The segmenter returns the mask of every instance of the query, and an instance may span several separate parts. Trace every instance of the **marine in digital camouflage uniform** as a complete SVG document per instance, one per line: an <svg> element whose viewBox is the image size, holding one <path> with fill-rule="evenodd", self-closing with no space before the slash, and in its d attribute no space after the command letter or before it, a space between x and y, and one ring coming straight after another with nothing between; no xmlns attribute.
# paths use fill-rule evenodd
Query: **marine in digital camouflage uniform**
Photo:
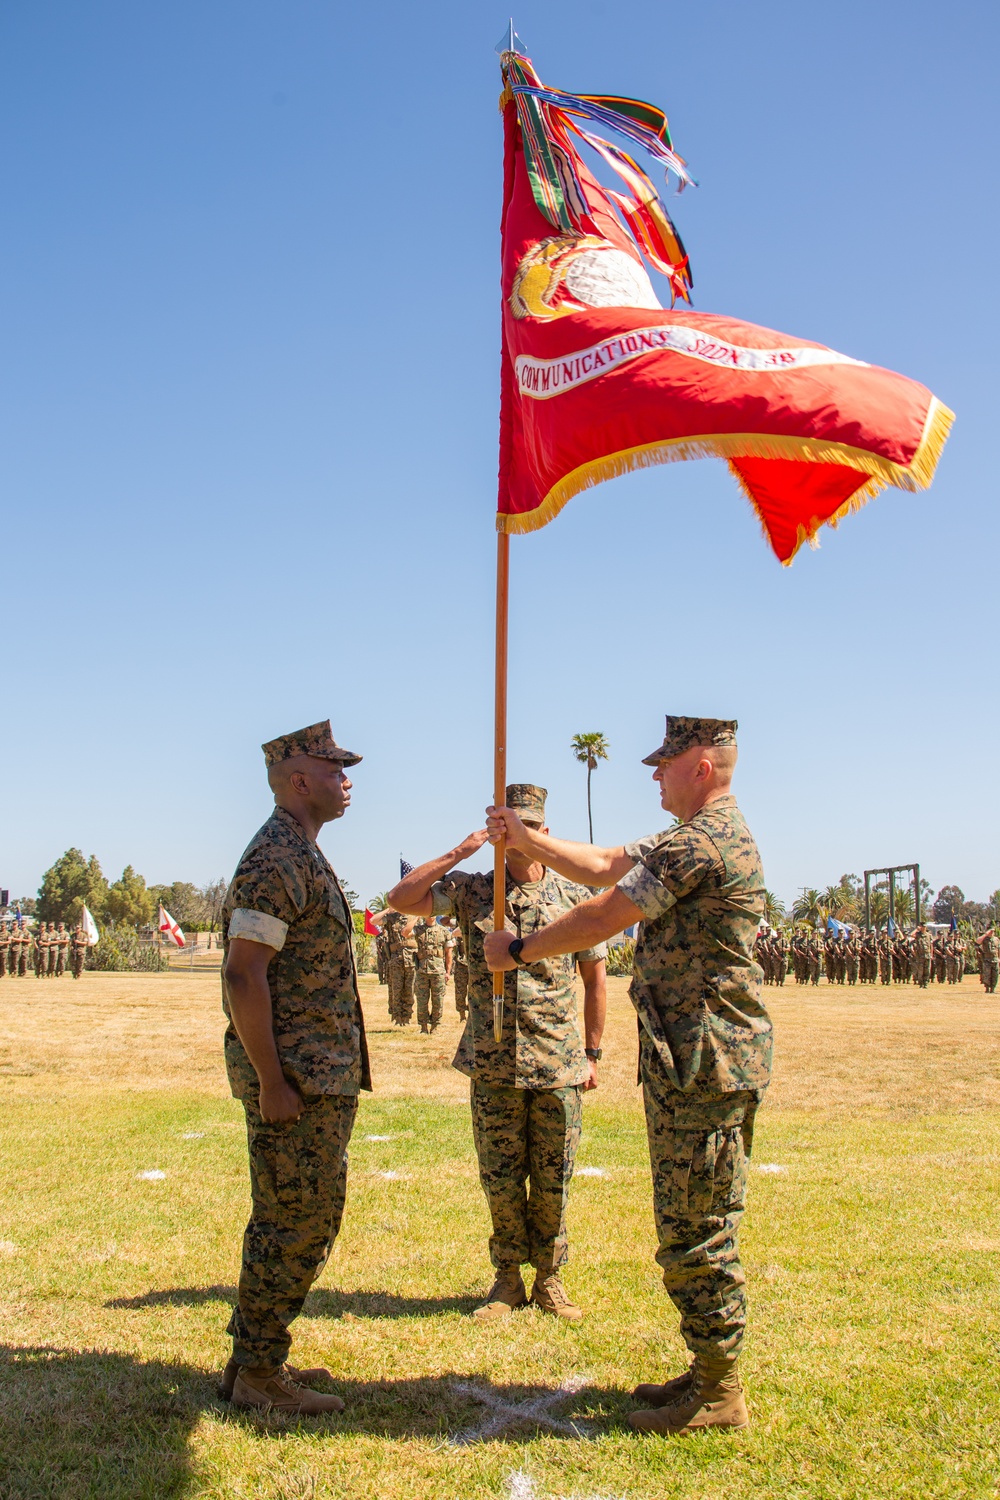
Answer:
<svg viewBox="0 0 1000 1500"><path fill-rule="evenodd" d="M31 964L32 944L31 930L23 921L17 929L19 951L16 956L17 960L16 972L19 977L25 977Z"/></svg>
<svg viewBox="0 0 1000 1500"><path fill-rule="evenodd" d="M979 955L980 977L987 994L995 994L1000 973L1000 940L992 928L976 939Z"/></svg>
<svg viewBox="0 0 1000 1500"><path fill-rule="evenodd" d="M435 920L416 922L413 933L417 944L415 983L414 982L418 1025L421 1033L426 1034L436 1030L441 1021L446 985L446 950L449 940L448 931Z"/></svg>
<svg viewBox="0 0 1000 1500"><path fill-rule="evenodd" d="M351 783L342 772L361 757L336 745L327 720L262 746L277 807L242 855L223 903L223 1003L228 1022L224 1050L230 1085L246 1112L253 1210L244 1237L238 1300L229 1324L234 1353L222 1382L236 1404L309 1413L342 1409L340 1398L311 1391L303 1382L325 1372L297 1372L284 1364L290 1344L289 1326L330 1254L345 1207L348 1147L360 1090L372 1088L354 956L352 916L338 878L314 839L323 823L345 812Z"/></svg>
<svg viewBox="0 0 1000 1500"><path fill-rule="evenodd" d="M493 927L493 875L469 873L452 868L486 841L482 831L439 859L417 867L390 895L394 906L458 918L467 957L469 1013L453 1066L470 1077L473 1132L481 1182L491 1214L490 1257L498 1275L475 1318L486 1323L502 1318L528 1301L520 1267L526 1262L536 1268L531 1300L543 1310L574 1322L584 1314L567 1296L558 1271L568 1261L567 1198L581 1132L583 1089L595 1085L605 1007L605 949L603 943L520 970L505 981L503 1039L494 1038L492 978L484 960L483 937ZM505 914L512 934L532 934L588 898L592 892L518 856L508 851ZM544 824L546 790L527 783L507 787L507 802L538 828ZM584 982L585 1046L579 1030L574 982L577 963Z"/></svg>
<svg viewBox="0 0 1000 1500"><path fill-rule="evenodd" d="M468 997L469 971L461 929L456 923L453 965L454 995L456 1010L460 1019L464 1020L468 1012Z"/></svg>
<svg viewBox="0 0 1000 1500"><path fill-rule="evenodd" d="M64 923L60 922L57 927L55 935L56 950L55 969L56 976L62 976L65 972L67 954L70 942L70 934L66 929Z"/></svg>
<svg viewBox="0 0 1000 1500"><path fill-rule="evenodd" d="M82 975L89 945L87 934L81 920L80 924L74 929L71 940L71 971L75 979L79 979Z"/></svg>
<svg viewBox="0 0 1000 1500"><path fill-rule="evenodd" d="M44 977L48 975L49 953L49 924L39 922L36 928L33 953L35 974L36 978Z"/></svg>
<svg viewBox="0 0 1000 1500"><path fill-rule="evenodd" d="M415 961L417 948L412 920L400 913L392 912L385 924L389 953L388 977L389 991L389 1015L395 1025L407 1026L412 1018L414 999Z"/></svg>
<svg viewBox="0 0 1000 1500"><path fill-rule="evenodd" d="M932 957L933 953L931 936L921 924L915 930L911 937L910 952L910 969L914 983L920 987L927 987L932 975Z"/></svg>
<svg viewBox="0 0 1000 1500"><path fill-rule="evenodd" d="M528 833L506 810L489 809L488 829L572 879L613 887L517 947L506 933L490 935L486 943L488 962L504 969L641 921L630 994L639 1016L640 1062L652 1171L654 1209L664 1283L681 1316L681 1330L694 1358L688 1373L662 1385L641 1385L635 1395L650 1406L631 1415L632 1426L665 1434L709 1426L743 1426L749 1420L735 1363L743 1343L746 1313L745 1280L736 1240L744 1206L754 1117L770 1076L773 1030L761 997L761 970L752 957L753 939L764 910L765 888L759 853L729 788L736 750L736 722L668 716L665 741L644 763L655 766L662 806L682 820L668 830L607 851Z"/></svg>

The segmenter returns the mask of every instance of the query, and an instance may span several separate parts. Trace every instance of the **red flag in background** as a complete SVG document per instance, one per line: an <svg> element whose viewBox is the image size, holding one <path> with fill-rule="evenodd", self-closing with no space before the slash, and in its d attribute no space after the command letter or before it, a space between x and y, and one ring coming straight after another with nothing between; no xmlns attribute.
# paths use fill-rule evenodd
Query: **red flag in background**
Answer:
<svg viewBox="0 0 1000 1500"><path fill-rule="evenodd" d="M373 921L373 914L371 910L366 908L364 912L364 925L363 930L365 935L374 936L379 936L380 929Z"/></svg>
<svg viewBox="0 0 1000 1500"><path fill-rule="evenodd" d="M178 947L182 949L185 945L185 939L182 931L171 915L161 904L158 908L158 931L166 936Z"/></svg>
<svg viewBox="0 0 1000 1500"><path fill-rule="evenodd" d="M688 458L721 456L755 508L770 545L783 564L825 523L833 524L889 485L912 491L929 486L954 415L918 382L812 343L724 315L661 308L642 259L668 275L674 295L687 301L691 278L685 251L654 188L630 155L579 126L580 118L597 120L644 146L687 182L686 166L673 150L663 114L640 101L569 95L542 87L528 60L511 51L503 54L505 159L502 241L503 339L498 530L521 533L542 527L579 491L629 470ZM627 194L605 190L585 167L573 139L585 139L621 175Z"/></svg>

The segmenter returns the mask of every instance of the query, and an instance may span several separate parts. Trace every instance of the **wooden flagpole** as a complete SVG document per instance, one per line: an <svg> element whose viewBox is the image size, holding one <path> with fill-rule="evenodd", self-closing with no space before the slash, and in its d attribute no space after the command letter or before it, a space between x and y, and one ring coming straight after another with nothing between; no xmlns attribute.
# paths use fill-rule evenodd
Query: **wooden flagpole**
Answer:
<svg viewBox="0 0 1000 1500"><path fill-rule="evenodd" d="M509 534L498 531L497 548L495 654L495 735L494 758L494 804L498 807L505 805L507 775L506 755L507 715L509 563ZM505 925L505 887L506 883L505 844L502 839L494 848L494 931L502 931ZM505 973L495 971L493 978L494 1037L497 1042L502 1041Z"/></svg>

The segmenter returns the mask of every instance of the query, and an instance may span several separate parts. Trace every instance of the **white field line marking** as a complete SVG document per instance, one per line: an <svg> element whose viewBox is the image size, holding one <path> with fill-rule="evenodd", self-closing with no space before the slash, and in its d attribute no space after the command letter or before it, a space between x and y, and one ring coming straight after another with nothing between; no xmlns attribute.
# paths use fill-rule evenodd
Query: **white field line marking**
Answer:
<svg viewBox="0 0 1000 1500"><path fill-rule="evenodd" d="M760 1173L771 1174L779 1174L784 1172L788 1169L783 1165L767 1163L757 1164L755 1169Z"/></svg>
<svg viewBox="0 0 1000 1500"><path fill-rule="evenodd" d="M388 1170L386 1171L373 1171L370 1175L376 1176L389 1181L396 1181L407 1180L406 1175L394 1170Z"/></svg>
<svg viewBox="0 0 1000 1500"><path fill-rule="evenodd" d="M612 1496L607 1491L588 1496L557 1497L553 1496L544 1497L539 1489L535 1480L524 1470L510 1472L507 1478L507 1500L627 1500L626 1495Z"/></svg>
<svg viewBox="0 0 1000 1500"><path fill-rule="evenodd" d="M136 1176L139 1180L150 1181L157 1181L165 1179L166 1175L165 1171L158 1169L152 1169L137 1173Z"/></svg>
<svg viewBox="0 0 1000 1500"><path fill-rule="evenodd" d="M453 1446L465 1446L494 1437L511 1426L521 1424L539 1425L554 1431L582 1438L587 1436L576 1423L560 1419L552 1415L553 1410L568 1398L591 1383L588 1376L573 1376L562 1382L556 1390L543 1393L520 1403L510 1403L498 1392L478 1382L453 1382L453 1388L458 1394L468 1396L492 1412L478 1427L465 1430L450 1439Z"/></svg>
<svg viewBox="0 0 1000 1500"><path fill-rule="evenodd" d="M205 1132L195 1131L182 1133L182 1139L187 1140L191 1140L203 1138Z"/></svg>
<svg viewBox="0 0 1000 1500"><path fill-rule="evenodd" d="M10 1240L0 1241L0 1256L9 1257L16 1256L19 1252L19 1248L15 1242Z"/></svg>
<svg viewBox="0 0 1000 1500"><path fill-rule="evenodd" d="M603 1168L595 1166L584 1166L576 1169L576 1175L580 1176L597 1177L604 1177L606 1174Z"/></svg>
<svg viewBox="0 0 1000 1500"><path fill-rule="evenodd" d="M388 1142L392 1140L394 1136L387 1134L369 1134L364 1137L366 1142Z"/></svg>

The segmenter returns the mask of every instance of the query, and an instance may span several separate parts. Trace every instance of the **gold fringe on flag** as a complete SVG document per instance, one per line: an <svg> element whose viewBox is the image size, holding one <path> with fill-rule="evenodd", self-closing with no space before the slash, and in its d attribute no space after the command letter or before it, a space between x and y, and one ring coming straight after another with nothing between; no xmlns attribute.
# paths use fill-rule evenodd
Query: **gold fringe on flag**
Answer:
<svg viewBox="0 0 1000 1500"><path fill-rule="evenodd" d="M954 413L932 396L921 440L909 466L900 465L870 452L841 443L776 434L711 434L644 444L593 460L569 472L551 488L537 507L526 513L497 513L497 531L520 535L541 529L550 522L575 495L602 482L636 470L684 460L715 457L727 460L749 457L840 464L871 477L825 522L815 516L808 527L800 526L795 551L785 564L790 564L803 542L810 542L823 524L835 526L844 516L858 510L884 488L891 486L912 492L928 488L954 420ZM738 473L731 471L756 512L755 500Z"/></svg>

